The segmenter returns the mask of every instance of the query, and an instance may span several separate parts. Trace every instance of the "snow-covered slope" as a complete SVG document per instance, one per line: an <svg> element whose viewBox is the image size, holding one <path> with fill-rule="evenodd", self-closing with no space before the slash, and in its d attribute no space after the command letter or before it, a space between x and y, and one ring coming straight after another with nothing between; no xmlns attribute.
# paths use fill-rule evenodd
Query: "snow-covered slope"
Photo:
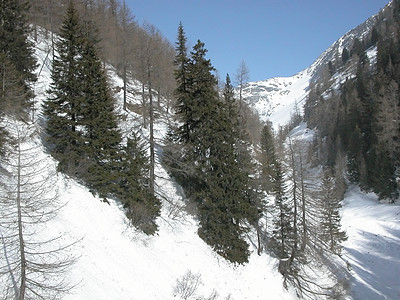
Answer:
<svg viewBox="0 0 400 300"><path fill-rule="evenodd" d="M359 188L352 187L347 193L343 202L342 217L342 227L347 231L348 239L344 244L344 250L343 257L348 263L348 269L351 270L352 278L350 286L354 299L400 299L400 203L392 204L388 204L380 203L377 196L373 194L367 194L360 192Z"/></svg>
<svg viewBox="0 0 400 300"><path fill-rule="evenodd" d="M292 114L296 107L296 103L301 110L301 108L306 97L311 76L307 70L305 70L292 77L277 77L269 79L265 81L251 82L243 86L242 96L251 107L257 111L262 121L270 120L273 124L275 128L288 123Z"/></svg>

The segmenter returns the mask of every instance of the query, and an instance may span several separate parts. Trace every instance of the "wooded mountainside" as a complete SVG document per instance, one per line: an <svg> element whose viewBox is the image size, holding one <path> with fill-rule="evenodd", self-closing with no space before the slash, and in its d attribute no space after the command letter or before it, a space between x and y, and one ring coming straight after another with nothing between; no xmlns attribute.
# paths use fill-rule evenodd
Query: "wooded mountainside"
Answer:
<svg viewBox="0 0 400 300"><path fill-rule="evenodd" d="M347 237L340 224L340 204L349 182L375 192L383 199L393 200L398 196L400 116L400 57L397 50L400 45L400 0L395 1L383 11L374 29L363 39L355 39L351 49L343 49L343 53L326 66L326 71L317 82L313 82L304 109L304 116L298 112L288 126L274 133L270 123L262 124L240 99L236 99L229 74L221 90L204 43L199 40L189 51L183 24L179 25L175 49L150 23L141 27L135 22L124 1L101 0L73 1L19 1L7 0L1 2L0 52L1 90L1 121L13 119L29 124L41 119L44 131L43 142L47 151L57 160L57 170L79 181L105 202L114 199L122 204L131 225L147 234L156 234L162 201L155 191L155 147L163 147L163 164L183 188L187 199L187 206L199 221L198 235L217 253L232 263L241 264L248 262L251 243L255 244L259 254L266 252L279 259L279 271L283 276L285 285L294 288L300 297L343 297L346 293L346 265L340 260L341 244ZM16 205L14 214L8 216L17 227L9 226L10 238L17 245L14 265L18 275L18 286L6 293L29 298L38 288L57 292L57 287L38 284L31 278L24 240L24 200L18 187L6 205ZM51 82L39 118L33 111L36 60L33 54L35 39L42 33L52 42ZM148 128L150 135L145 137L138 132L121 133L118 125L121 120L115 111L115 101L105 70L105 63L114 66L124 83L124 111L132 110L141 115L140 127ZM10 154L19 155L12 146L23 141L4 125L1 129L1 148L5 166ZM142 106L138 107L127 101L128 82L135 80L141 83ZM154 120L162 117L167 119L169 132L164 141L154 141ZM316 133L311 144L294 135L292 130L303 121ZM376 46L377 62L369 61L366 53ZM349 77L335 89L334 83L338 74ZM23 179L17 166L18 180Z"/></svg>
<svg viewBox="0 0 400 300"><path fill-rule="evenodd" d="M372 31L363 39L355 39L351 49L344 48L342 54L326 66L325 73L319 80L311 85L310 93L304 108L304 118L310 128L318 128L313 149L315 164L324 164L332 166L346 162L347 166L348 179L353 183L360 184L365 190L377 193L381 199L391 199L392 201L398 197L400 161L400 96L399 92L400 58L398 50L400 46L400 1L395 1L380 12ZM344 82L337 83L338 74L345 78ZM371 57L371 62L366 52L377 53ZM339 85L336 89L333 85Z"/></svg>

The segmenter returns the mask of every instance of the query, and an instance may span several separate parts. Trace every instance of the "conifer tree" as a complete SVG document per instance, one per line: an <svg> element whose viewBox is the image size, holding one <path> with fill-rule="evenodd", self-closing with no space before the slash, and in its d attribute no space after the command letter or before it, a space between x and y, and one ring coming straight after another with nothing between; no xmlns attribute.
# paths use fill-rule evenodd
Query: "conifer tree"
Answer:
<svg viewBox="0 0 400 300"><path fill-rule="evenodd" d="M158 228L155 222L156 217L158 217L160 213L161 204L158 198L148 190L149 182L149 162L145 145L142 143L137 134L133 133L128 139L126 145L123 149L122 161L118 179L119 185L118 189L115 194L122 201L128 217L134 226L142 230L147 234L154 234Z"/></svg>
<svg viewBox="0 0 400 300"><path fill-rule="evenodd" d="M178 38L177 56L175 61L177 65L176 78L178 87L175 92L177 99L177 119L180 123L179 127L171 132L172 149L176 151L168 150L166 160L170 168L177 179L186 189L188 196L197 204L200 222L199 236L214 248L216 252L230 261L242 263L246 262L249 256L248 245L243 239L243 235L248 229L245 222L253 224L258 220L257 205L252 196L249 181L249 166L245 158L245 140L240 132L238 109L233 96L233 89L229 80L224 93L224 102L219 98L217 87L217 80L213 74L214 69L210 61L205 57L207 52L202 42L198 41L190 53L191 58L187 59L184 32L180 23Z"/></svg>
<svg viewBox="0 0 400 300"><path fill-rule="evenodd" d="M178 132L177 132L180 141L185 143L189 142L190 137L191 125L193 116L192 115L192 111L193 101L189 95L190 85L190 80L189 65L190 61L188 57L186 42L187 40L182 23L180 23L178 29L178 40L176 43L176 54L174 64L176 67L175 74L175 78L177 85L175 92L176 100L176 109L178 120L183 124L178 127Z"/></svg>
<svg viewBox="0 0 400 300"><path fill-rule="evenodd" d="M9 61L13 63L16 70L19 74L21 82L24 86L26 94L25 99L27 106L30 100L33 96L33 93L31 85L36 79L34 72L37 65L36 59L34 56L34 45L28 38L30 31L30 29L27 16L29 7L28 1L22 0L18 1L12 0L5 0L0 2L0 53L5 54Z"/></svg>
<svg viewBox="0 0 400 300"><path fill-rule="evenodd" d="M127 214L133 225L149 234L153 234L156 230L155 218L160 214L160 202L148 189L148 176L143 174L148 170L144 157L144 153L138 145L140 139L128 140L126 147L122 145L122 139L114 109L114 101L107 82L107 77L98 54L95 30L90 22L81 23L77 12L71 1L65 18L60 31L60 39L55 46L58 53L53 62L52 81L48 99L44 104L44 113L47 118L47 131L50 150L55 158L59 160L58 169L68 174L83 180L93 192L97 194L106 202L108 197L116 197L123 203Z"/></svg>
<svg viewBox="0 0 400 300"><path fill-rule="evenodd" d="M83 138L81 133L77 129L77 121L81 119L80 110L83 100L83 87L82 66L78 63L81 58L83 43L82 28L79 20L78 13L71 1L66 11L66 15L60 29L59 39L56 43L57 54L53 60L53 66L51 76L52 80L48 94L48 98L44 103L44 114L47 119L47 123L46 130L51 149L51 153L59 162L58 169L71 175L75 175L82 166L78 168L83 157Z"/></svg>
<svg viewBox="0 0 400 300"><path fill-rule="evenodd" d="M341 243L347 239L345 232L341 230L341 226L340 207L341 209L340 199L338 199L336 193L336 189L335 178L330 174L332 173L329 169L325 169L322 181L321 194L321 219L320 226L319 235L322 241L326 243L328 248L334 253L340 255L341 251Z"/></svg>
<svg viewBox="0 0 400 300"><path fill-rule="evenodd" d="M102 67L101 61L97 52L96 45L96 40L94 27L90 23L86 23L84 30L82 50L78 63L82 72L82 91L83 101L78 109L81 116L76 124L86 129L82 133L85 154L89 159L86 177L92 187L105 197L115 189L114 184L118 176L118 168L116 167L119 160L119 151L122 138L117 125L117 119L114 110L114 100L109 89L105 72Z"/></svg>
<svg viewBox="0 0 400 300"><path fill-rule="evenodd" d="M261 147L261 158L260 158L262 166L261 172L262 174L262 185L264 190L268 193L272 192L274 190L274 186L276 175L277 169L276 171L277 165L277 157L275 149L273 133L272 132L271 124L266 124L263 128L261 134L261 139L260 143Z"/></svg>
<svg viewBox="0 0 400 300"><path fill-rule="evenodd" d="M289 200L287 196L286 184L285 183L284 175L281 163L277 161L275 169L275 175L273 189L273 194L275 198L275 209L273 223L273 231L271 239L271 247L274 252L280 259L284 259L288 258L292 249L293 231L292 233L293 228L292 223L293 213L290 207Z"/></svg>

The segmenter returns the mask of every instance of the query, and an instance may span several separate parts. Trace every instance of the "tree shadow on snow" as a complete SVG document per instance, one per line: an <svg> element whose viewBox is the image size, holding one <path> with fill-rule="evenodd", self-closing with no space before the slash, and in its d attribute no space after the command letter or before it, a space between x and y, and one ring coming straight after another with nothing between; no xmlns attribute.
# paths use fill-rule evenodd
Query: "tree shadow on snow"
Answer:
<svg viewBox="0 0 400 300"><path fill-rule="evenodd" d="M400 228L395 229L383 226L387 235L381 235L368 232L360 232L365 239L365 243L357 249L346 247L347 257L349 263L352 269L353 277L352 288L352 292L354 299L400 299Z"/></svg>

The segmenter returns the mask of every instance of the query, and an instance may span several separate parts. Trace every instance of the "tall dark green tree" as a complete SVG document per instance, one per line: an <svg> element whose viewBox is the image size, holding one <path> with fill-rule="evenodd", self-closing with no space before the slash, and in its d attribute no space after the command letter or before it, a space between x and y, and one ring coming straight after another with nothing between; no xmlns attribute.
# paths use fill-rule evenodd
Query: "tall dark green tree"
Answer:
<svg viewBox="0 0 400 300"><path fill-rule="evenodd" d="M149 234L153 234L157 229L155 221L160 211L160 202L148 189L148 167L143 151L139 146L139 139L135 136L133 140L128 138L127 145L123 145L114 108L114 100L111 94L104 69L98 53L96 33L94 28L90 22L82 23L71 0L60 33L60 38L56 45L56 55L53 62L52 81L48 98L44 105L44 114L47 119L47 131L49 147L54 157L59 160L59 170L83 180L91 190L106 201L110 197L115 197L122 202L133 225Z"/></svg>
<svg viewBox="0 0 400 300"><path fill-rule="evenodd" d="M78 120L82 118L81 113L81 107L84 100L83 81L83 70L80 61L82 56L83 42L83 35L82 26L79 21L78 13L71 1L66 11L66 15L60 29L59 39L56 43L56 54L53 60L53 66L51 76L52 81L48 93L48 98L44 103L44 114L47 119L47 123L46 130L52 154L59 162L58 169L71 175L74 175L82 169L81 163L83 158L83 146L84 144L82 134L77 129Z"/></svg>
<svg viewBox="0 0 400 300"><path fill-rule="evenodd" d="M115 194L122 201L128 217L134 226L140 229L147 234L154 234L158 228L155 219L160 213L161 204L159 200L149 189L149 161L146 147L137 134L133 133L128 139L125 147L123 147L122 158L118 181L119 186Z"/></svg>
<svg viewBox="0 0 400 300"><path fill-rule="evenodd" d="M277 161L275 169L275 175L273 187L273 193L275 200L275 208L273 214L273 230L271 238L271 247L273 252L281 259L288 259L291 253L293 245L293 227L292 223L293 217L293 212L287 194L287 188L285 183L284 174L281 163Z"/></svg>
<svg viewBox="0 0 400 300"><path fill-rule="evenodd" d="M96 47L97 42L95 30L91 23L85 23L82 39L83 44L81 54L77 62L82 73L82 80L81 85L83 101L79 107L78 112L80 116L77 121L77 125L84 129L81 134L84 142L84 150L85 154L88 158L88 167L85 176L94 189L98 190L105 197L115 189L115 183L118 177L118 169L117 165L120 160L120 146L122 139L121 135L118 129L117 118L114 111L114 101L109 88L106 75Z"/></svg>
<svg viewBox="0 0 400 300"><path fill-rule="evenodd" d="M36 80L36 76L34 72L37 65L36 59L34 56L34 45L29 39L30 29L27 16L29 7L28 1L22 0L4 0L0 2L0 52L6 55L9 60L14 64L16 70L20 75L20 79L24 86L27 93L25 97L28 105L33 95L31 84Z"/></svg>
<svg viewBox="0 0 400 300"><path fill-rule="evenodd" d="M176 54L174 64L176 67L175 74L175 78L177 85L175 92L176 102L176 108L178 119L182 124L178 127L178 133L180 141L185 143L189 142L191 130L191 124L193 121L192 111L193 101L189 94L190 86L191 82L190 78L189 67L190 60L188 57L188 52L186 44L187 40L182 23L180 23L178 29L178 39L176 43Z"/></svg>
<svg viewBox="0 0 400 300"><path fill-rule="evenodd" d="M272 130L271 124L265 124L261 132L261 139L260 143L261 149L261 155L260 159L262 167L261 171L262 177L262 185L263 189L268 193L270 193L274 190L275 182L277 174L277 156L275 148L274 136Z"/></svg>
<svg viewBox="0 0 400 300"><path fill-rule="evenodd" d="M166 152L166 161L172 173L185 188L187 196L197 205L200 222L199 236L210 245L222 256L233 262L245 263L249 255L248 244L243 238L244 233L248 230L248 223L254 224L257 219L257 206L252 196L249 181L249 166L246 162L244 149L248 151L243 138L240 134L238 108L233 97L233 89L229 80L224 92L224 99L220 99L217 88L217 80L213 74L215 70L210 61L206 57L207 51L201 41L197 41L187 59L184 31L180 23L178 35L177 52L175 62L177 69L176 73L177 87L175 94L177 99L176 118L179 122L178 127L171 131L171 140L173 145Z"/></svg>

